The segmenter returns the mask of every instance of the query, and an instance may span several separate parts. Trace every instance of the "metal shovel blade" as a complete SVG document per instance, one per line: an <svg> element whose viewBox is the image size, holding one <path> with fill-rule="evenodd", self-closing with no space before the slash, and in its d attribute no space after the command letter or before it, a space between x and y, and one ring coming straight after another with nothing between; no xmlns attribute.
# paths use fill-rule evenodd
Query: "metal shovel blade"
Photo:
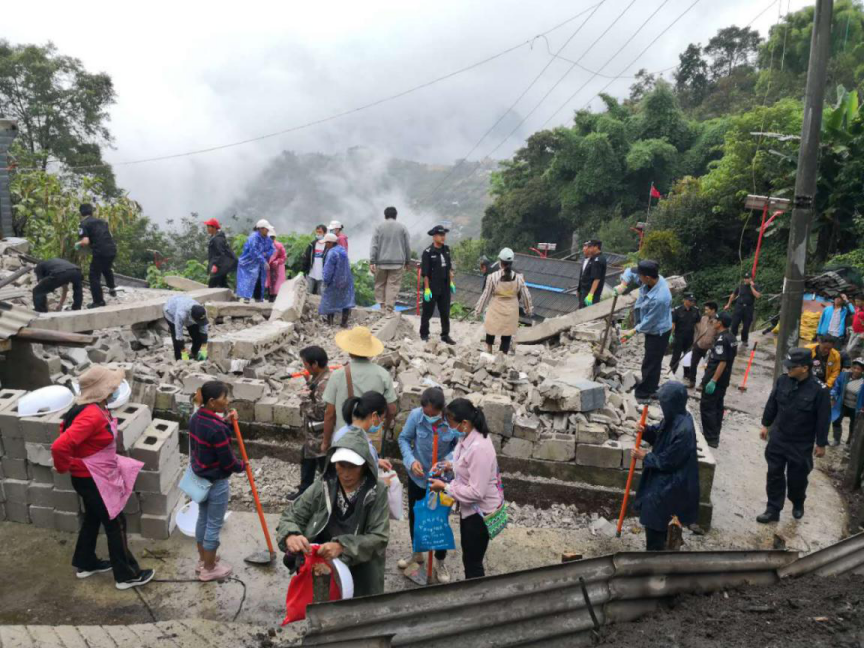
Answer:
<svg viewBox="0 0 864 648"><path fill-rule="evenodd" d="M276 556L276 554L265 549L254 553L244 558L245 563L260 565L267 565L272 563Z"/></svg>
<svg viewBox="0 0 864 648"><path fill-rule="evenodd" d="M414 583L421 586L425 586L428 584L427 575L427 568L425 564L413 563L403 572L404 576Z"/></svg>

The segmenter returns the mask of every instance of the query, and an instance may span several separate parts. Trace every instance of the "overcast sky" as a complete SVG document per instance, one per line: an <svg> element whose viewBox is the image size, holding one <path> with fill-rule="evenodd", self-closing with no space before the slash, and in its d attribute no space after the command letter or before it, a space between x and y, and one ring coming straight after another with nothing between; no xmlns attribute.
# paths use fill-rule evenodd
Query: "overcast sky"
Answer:
<svg viewBox="0 0 864 648"><path fill-rule="evenodd" d="M119 163L222 145L290 128L381 99L465 67L528 40L592 6L602 0L438 0L429 3L388 0L301 2L150 1L146 3L45 1L4 3L0 35L14 43L54 42L62 53L79 57L90 71L106 71L114 81L118 101L111 111L115 148L105 154L110 163ZM327 123L262 141L204 154L115 168L120 182L157 222L193 211L215 213L241 193L247 181L282 149L336 153L358 144L406 159L447 163L464 156L525 89L586 18L588 13L539 40L482 66L390 102ZM632 66L626 66L693 2L685 0L636 0L610 31L591 47L632 0L606 0L560 54L605 75L632 75L640 68L656 71L676 66L678 54L691 42L705 43L721 27L746 24L771 5L753 25L764 35L782 12L812 4L812 0L702 0ZM563 105L548 125L564 124L609 81L576 67L509 139L493 155L506 158ZM493 150L572 65L556 59L503 123L471 156L478 159ZM624 97L632 79L619 79L606 91ZM588 84L571 102L565 101L588 80ZM661 5L660 10L640 32L639 27ZM622 53L606 63L624 45Z"/></svg>

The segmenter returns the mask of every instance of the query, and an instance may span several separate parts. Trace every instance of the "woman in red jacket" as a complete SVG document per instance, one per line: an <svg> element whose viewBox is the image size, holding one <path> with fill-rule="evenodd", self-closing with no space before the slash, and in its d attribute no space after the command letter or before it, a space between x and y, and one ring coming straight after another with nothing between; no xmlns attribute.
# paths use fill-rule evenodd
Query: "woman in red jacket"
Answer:
<svg viewBox="0 0 864 648"><path fill-rule="evenodd" d="M123 371L95 365L79 378L80 395L75 406L64 415L60 435L52 445L54 466L58 473L71 473L72 485L83 500L84 516L72 561L79 578L86 578L94 574L113 571L117 589L123 590L146 584L155 576L154 570L142 570L128 548L125 516L122 511L132 492L135 480L143 463L116 454L117 421L107 408L108 402L116 393L124 378ZM110 561L100 560L95 552L100 525L105 528Z"/></svg>

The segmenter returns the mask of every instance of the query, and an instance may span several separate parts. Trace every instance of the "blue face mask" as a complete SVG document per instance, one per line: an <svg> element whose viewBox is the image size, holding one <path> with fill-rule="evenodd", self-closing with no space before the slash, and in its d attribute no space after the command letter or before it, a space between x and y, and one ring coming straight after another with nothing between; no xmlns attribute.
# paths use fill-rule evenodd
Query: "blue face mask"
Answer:
<svg viewBox="0 0 864 648"><path fill-rule="evenodd" d="M434 424L442 419L440 415L436 416L431 416L424 414L424 419L430 424Z"/></svg>
<svg viewBox="0 0 864 648"><path fill-rule="evenodd" d="M378 425L376 425L370 426L370 427L367 432L368 435L372 435L375 434L381 430L383 424L380 421Z"/></svg>

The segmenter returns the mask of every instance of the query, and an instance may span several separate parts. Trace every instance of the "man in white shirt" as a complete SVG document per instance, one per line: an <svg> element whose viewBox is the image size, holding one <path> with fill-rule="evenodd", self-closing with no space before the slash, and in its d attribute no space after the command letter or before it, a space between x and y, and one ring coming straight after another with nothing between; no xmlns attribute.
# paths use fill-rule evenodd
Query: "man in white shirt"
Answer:
<svg viewBox="0 0 864 648"><path fill-rule="evenodd" d="M323 265L326 245L323 241L323 237L327 232L327 227L322 224L316 227L315 239L307 248L303 260L303 271L307 277L307 290L309 294L320 294L322 288L323 276Z"/></svg>

